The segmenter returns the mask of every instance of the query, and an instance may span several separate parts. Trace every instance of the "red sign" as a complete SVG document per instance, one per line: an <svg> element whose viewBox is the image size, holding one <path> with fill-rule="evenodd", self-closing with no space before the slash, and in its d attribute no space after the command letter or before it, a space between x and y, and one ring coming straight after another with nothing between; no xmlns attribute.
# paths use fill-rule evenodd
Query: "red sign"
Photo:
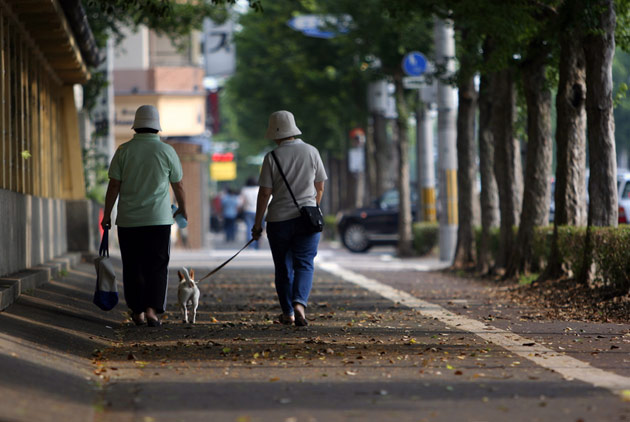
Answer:
<svg viewBox="0 0 630 422"><path fill-rule="evenodd" d="M227 152L225 153L213 153L211 157L212 161L215 162L230 162L234 160L234 154L231 152Z"/></svg>

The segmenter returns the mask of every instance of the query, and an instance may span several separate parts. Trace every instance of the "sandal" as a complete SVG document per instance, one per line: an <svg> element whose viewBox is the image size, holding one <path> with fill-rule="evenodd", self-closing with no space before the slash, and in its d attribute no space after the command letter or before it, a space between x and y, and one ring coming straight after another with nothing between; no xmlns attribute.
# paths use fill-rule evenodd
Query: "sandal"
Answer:
<svg viewBox="0 0 630 422"><path fill-rule="evenodd" d="M145 320L144 313L132 313L131 316L131 318L135 325L138 326L145 324L146 321Z"/></svg>
<svg viewBox="0 0 630 422"><path fill-rule="evenodd" d="M291 315L280 314L278 317L278 322L281 324L285 325L289 325L293 323L294 321L294 317L295 316Z"/></svg>
<svg viewBox="0 0 630 422"><path fill-rule="evenodd" d="M147 318L147 325L150 327L157 327L161 326L161 322L160 319L156 318Z"/></svg>
<svg viewBox="0 0 630 422"><path fill-rule="evenodd" d="M150 307L147 307L146 312L147 325L150 327L157 327L161 326L161 322L154 309Z"/></svg>
<svg viewBox="0 0 630 422"><path fill-rule="evenodd" d="M304 326L302 327L308 326L308 321L307 321L305 316L299 315L301 314L296 313L295 316L295 325L298 326Z"/></svg>

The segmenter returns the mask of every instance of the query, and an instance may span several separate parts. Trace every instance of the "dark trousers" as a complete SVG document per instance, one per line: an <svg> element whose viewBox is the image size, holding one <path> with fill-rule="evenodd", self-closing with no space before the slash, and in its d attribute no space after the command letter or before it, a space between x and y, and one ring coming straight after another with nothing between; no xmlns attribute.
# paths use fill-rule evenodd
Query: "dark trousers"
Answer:
<svg viewBox="0 0 630 422"><path fill-rule="evenodd" d="M171 225L160 225L158 226L128 227L118 227L118 234L123 266L123 280L125 301L130 309L135 313L140 313L145 311L147 307L155 308L156 313L163 313L166 305L166 295L168 280L168 266L170 255L170 239Z"/></svg>

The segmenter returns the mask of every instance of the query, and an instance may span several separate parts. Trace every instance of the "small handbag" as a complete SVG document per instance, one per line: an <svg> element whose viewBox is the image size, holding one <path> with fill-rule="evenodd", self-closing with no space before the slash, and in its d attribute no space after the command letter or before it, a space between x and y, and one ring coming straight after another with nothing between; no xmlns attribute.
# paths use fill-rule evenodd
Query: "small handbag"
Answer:
<svg viewBox="0 0 630 422"><path fill-rule="evenodd" d="M118 292L116 282L116 274L112 263L109 257L108 242L108 237L109 229L104 230L102 239L99 250L99 257L94 260L97 277L96 282L96 286L93 301L101 310L108 311L114 308L118 302Z"/></svg>
<svg viewBox="0 0 630 422"><path fill-rule="evenodd" d="M323 215L318 205L314 206L304 206L300 207L293 193L279 162L274 152L272 150L271 154L287 187L294 203L300 212L300 216L303 229L308 233L315 233L323 231L324 224Z"/></svg>

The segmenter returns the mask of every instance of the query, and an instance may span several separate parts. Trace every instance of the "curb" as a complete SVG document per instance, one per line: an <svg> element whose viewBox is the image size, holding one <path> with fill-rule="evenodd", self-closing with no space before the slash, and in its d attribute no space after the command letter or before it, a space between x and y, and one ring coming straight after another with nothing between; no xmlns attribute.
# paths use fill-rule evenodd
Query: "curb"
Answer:
<svg viewBox="0 0 630 422"><path fill-rule="evenodd" d="M14 303L20 295L36 288L59 276L62 271L68 271L71 267L75 266L80 262L82 257L81 253L67 253L50 261L43 263L31 268L2 277L0 277L0 311L4 310Z"/></svg>

